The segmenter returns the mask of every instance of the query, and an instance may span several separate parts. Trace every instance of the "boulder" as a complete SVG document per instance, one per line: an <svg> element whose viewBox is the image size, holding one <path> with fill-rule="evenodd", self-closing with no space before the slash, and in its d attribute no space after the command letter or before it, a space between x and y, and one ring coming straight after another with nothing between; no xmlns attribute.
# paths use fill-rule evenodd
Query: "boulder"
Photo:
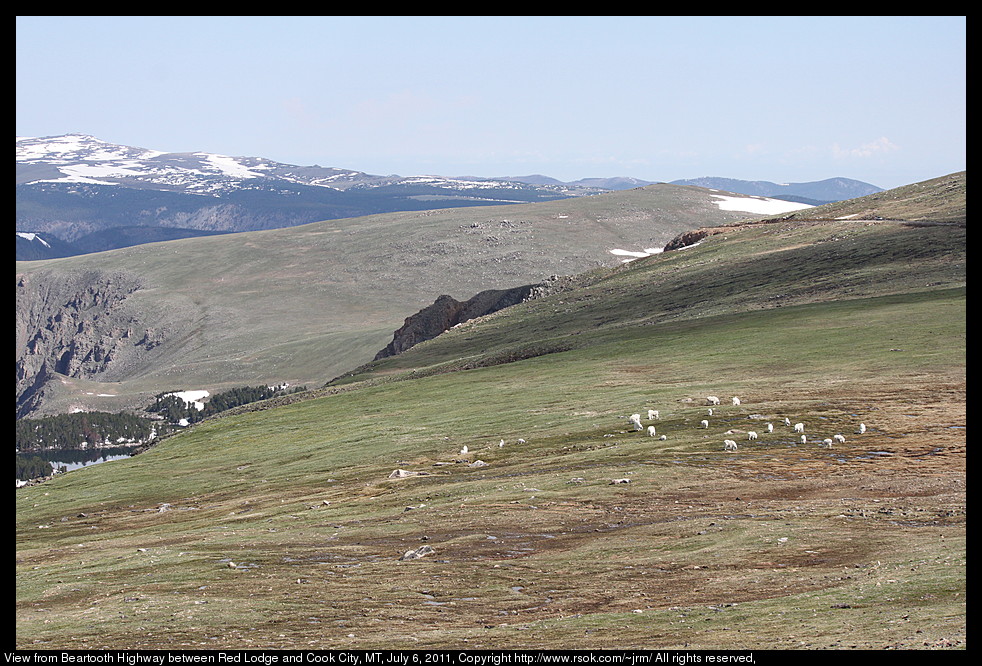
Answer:
<svg viewBox="0 0 982 666"><path fill-rule="evenodd" d="M396 469L386 478L391 479L398 479L411 477L425 475L425 472L409 471L401 469Z"/></svg>
<svg viewBox="0 0 982 666"><path fill-rule="evenodd" d="M423 545L416 549L412 549L405 552L399 559L399 561L403 561L417 559L435 553L435 551L430 545Z"/></svg>

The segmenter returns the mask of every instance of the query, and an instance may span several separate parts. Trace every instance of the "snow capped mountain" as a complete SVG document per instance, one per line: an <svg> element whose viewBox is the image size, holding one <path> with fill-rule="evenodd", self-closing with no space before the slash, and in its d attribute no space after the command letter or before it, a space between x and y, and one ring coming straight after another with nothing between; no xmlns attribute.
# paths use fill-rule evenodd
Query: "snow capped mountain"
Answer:
<svg viewBox="0 0 982 666"><path fill-rule="evenodd" d="M455 191L470 190L542 190L559 197L590 193L590 188L561 185L532 185L504 180L431 176L379 176L342 168L291 165L259 157L236 157L202 152L172 153L108 143L86 134L70 134L60 136L35 138L17 137L17 184L68 183L111 185L216 196L238 190L260 187L275 187L276 183L327 188L338 191L398 185L414 186L421 185Z"/></svg>
<svg viewBox="0 0 982 666"><path fill-rule="evenodd" d="M599 193L601 189L562 184L530 184L499 179L463 178L422 175L409 177L373 175L342 168L291 165L260 157L235 157L203 152L166 152L110 143L84 133L44 137L16 137L17 231L48 234L92 252L141 243L211 233L225 233L288 227L316 221L383 213L453 207L538 202Z"/></svg>
<svg viewBox="0 0 982 666"><path fill-rule="evenodd" d="M99 140L89 135L79 134L68 134L59 136L35 138L31 137L17 137L17 160L23 162L40 161L69 164L75 161L87 160L96 161L107 161L133 159L144 159L164 154L160 152L111 144Z"/></svg>
<svg viewBox="0 0 982 666"><path fill-rule="evenodd" d="M102 185L120 185L132 188L174 191L215 196L247 186L249 180L268 179L341 190L365 179L366 175L352 170L316 167L298 167L255 157L235 157L201 152L189 153L169 153L108 143L85 134L71 134L62 136L17 139L18 184L45 183L78 183Z"/></svg>

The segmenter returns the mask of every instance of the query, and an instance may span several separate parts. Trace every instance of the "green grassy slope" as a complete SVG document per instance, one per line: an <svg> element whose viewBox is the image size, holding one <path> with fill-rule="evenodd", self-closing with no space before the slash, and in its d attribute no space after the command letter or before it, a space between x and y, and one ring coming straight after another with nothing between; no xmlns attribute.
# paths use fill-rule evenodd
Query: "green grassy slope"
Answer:
<svg viewBox="0 0 982 666"><path fill-rule="evenodd" d="M893 222L813 221L745 225L705 239L698 246L654 256L621 267L599 270L579 276L579 288L536 302L524 303L479 321L470 322L398 356L369 364L351 374L356 377L447 362L459 364L465 356L480 358L521 354L526 345L531 352L580 347L618 335L620 331L675 324L682 330L709 325L709 317L841 300L845 301L965 286L964 227L922 227Z"/></svg>
<svg viewBox="0 0 982 666"><path fill-rule="evenodd" d="M694 648L965 648L965 229L846 221L745 225L690 248L579 276L579 287L468 323L395 357L371 364L309 401L207 421L131 459L98 465L17 492L17 646L23 648ZM665 441L628 430L627 416L658 408L655 426ZM806 423L806 444L782 424L785 417ZM409 562L397 558L421 544L435 553ZM840 432L847 441L826 450L818 442ZM706 395L725 400L710 418ZM739 441L738 452L723 452L724 437ZM387 478L396 469L423 474L401 479Z"/></svg>

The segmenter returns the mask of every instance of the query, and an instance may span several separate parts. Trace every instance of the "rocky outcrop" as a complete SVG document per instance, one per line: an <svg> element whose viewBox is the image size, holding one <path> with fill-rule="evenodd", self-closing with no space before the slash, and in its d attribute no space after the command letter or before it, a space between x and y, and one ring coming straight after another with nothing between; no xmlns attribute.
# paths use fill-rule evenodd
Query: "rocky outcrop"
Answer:
<svg viewBox="0 0 982 666"><path fill-rule="evenodd" d="M484 290L467 301L461 302L448 295L441 295L433 304L406 318L403 326L394 332L393 340L375 356L374 361L399 354L421 342L434 338L454 326L467 321L552 292L557 276L547 281L503 290Z"/></svg>
<svg viewBox="0 0 982 666"><path fill-rule="evenodd" d="M85 271L56 275L43 271L17 277L16 284L15 342L16 346L16 402L18 419L36 410L47 385L57 374L81 378L91 378L103 375L129 353L130 348L148 349L160 343L160 334L151 329L141 328L137 320L124 305L128 297L143 285L138 277L118 271Z"/></svg>
<svg viewBox="0 0 982 666"><path fill-rule="evenodd" d="M733 226L722 226L720 227L707 227L681 233L670 241L664 248L665 252L679 249L693 245L698 242L709 236L718 234L733 230Z"/></svg>
<svg viewBox="0 0 982 666"><path fill-rule="evenodd" d="M709 235L707 230L703 229L688 231L680 234L671 240L664 248L664 252L680 249L694 244Z"/></svg>

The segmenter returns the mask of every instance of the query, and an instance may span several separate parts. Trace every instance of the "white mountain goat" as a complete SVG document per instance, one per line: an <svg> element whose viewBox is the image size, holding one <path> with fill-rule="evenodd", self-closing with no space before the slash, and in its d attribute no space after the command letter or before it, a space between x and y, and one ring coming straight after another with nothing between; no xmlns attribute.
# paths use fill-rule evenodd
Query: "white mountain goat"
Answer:
<svg viewBox="0 0 982 666"><path fill-rule="evenodd" d="M800 440L801 444L806 444L807 442L806 436L805 435L801 435Z"/></svg>
<svg viewBox="0 0 982 666"><path fill-rule="evenodd" d="M866 427L864 423L860 423L859 428L859 433L862 434L866 432Z"/></svg>
<svg viewBox="0 0 982 666"><path fill-rule="evenodd" d="M735 396L733 397L732 398L732 403L734 406L738 406L742 404L741 403L740 398L739 398Z"/></svg>
<svg viewBox="0 0 982 666"><path fill-rule="evenodd" d="M845 443L845 438L842 434L837 434L833 436L833 440L838 443Z"/></svg>
<svg viewBox="0 0 982 666"><path fill-rule="evenodd" d="M827 438L822 440L821 446L824 448L832 448L833 444L833 440L829 438Z"/></svg>
<svg viewBox="0 0 982 666"><path fill-rule="evenodd" d="M790 419L787 417L785 417L784 420L784 425L790 427L791 425Z"/></svg>
<svg viewBox="0 0 982 666"><path fill-rule="evenodd" d="M797 433L803 433L804 431L804 424L799 422L794 425L794 432Z"/></svg>
<svg viewBox="0 0 982 666"><path fill-rule="evenodd" d="M714 396L707 396L706 400L708 404L713 405L718 405L720 404L720 400L718 397Z"/></svg>
<svg viewBox="0 0 982 666"><path fill-rule="evenodd" d="M649 409L647 414L648 418L648 420L653 420L660 419L659 411L657 410L653 410Z"/></svg>
<svg viewBox="0 0 982 666"><path fill-rule="evenodd" d="M748 440L752 441L758 439L758 435L757 432L753 431L748 431Z"/></svg>
<svg viewBox="0 0 982 666"><path fill-rule="evenodd" d="M708 416L713 416L713 410L714 409L710 408L708 410Z"/></svg>
<svg viewBox="0 0 982 666"><path fill-rule="evenodd" d="M774 428L772 423L766 423L766 428L768 433L773 433L773 428Z"/></svg>
<svg viewBox="0 0 982 666"><path fill-rule="evenodd" d="M631 415L629 419L629 423L631 423L635 431L639 431L644 430L640 422L641 418L640 414L636 413Z"/></svg>
<svg viewBox="0 0 982 666"><path fill-rule="evenodd" d="M656 430L654 426L648 426L647 431L648 436L655 437L656 435Z"/></svg>
<svg viewBox="0 0 982 666"><path fill-rule="evenodd" d="M700 427L704 428L708 428L709 427L709 423L708 420L704 420L700 421Z"/></svg>
<svg viewBox="0 0 982 666"><path fill-rule="evenodd" d="M724 442L724 451L734 451L738 450L738 444L733 440L726 439Z"/></svg>

